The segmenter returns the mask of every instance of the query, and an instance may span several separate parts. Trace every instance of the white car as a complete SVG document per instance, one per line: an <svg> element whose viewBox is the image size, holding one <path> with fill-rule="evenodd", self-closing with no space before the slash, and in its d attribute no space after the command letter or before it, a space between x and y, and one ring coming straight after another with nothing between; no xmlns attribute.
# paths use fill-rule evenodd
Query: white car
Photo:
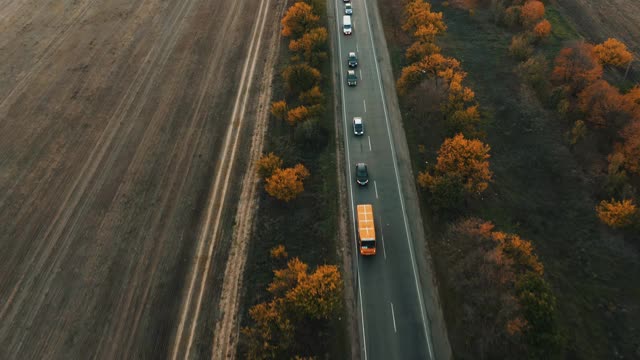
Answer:
<svg viewBox="0 0 640 360"><path fill-rule="evenodd" d="M344 11L346 15L352 15L353 11L352 8L352 4L350 3L346 3L345 6L345 11Z"/></svg>
<svg viewBox="0 0 640 360"><path fill-rule="evenodd" d="M364 126L363 121L361 117L354 117L353 120L353 130L355 135L363 135L364 133Z"/></svg>

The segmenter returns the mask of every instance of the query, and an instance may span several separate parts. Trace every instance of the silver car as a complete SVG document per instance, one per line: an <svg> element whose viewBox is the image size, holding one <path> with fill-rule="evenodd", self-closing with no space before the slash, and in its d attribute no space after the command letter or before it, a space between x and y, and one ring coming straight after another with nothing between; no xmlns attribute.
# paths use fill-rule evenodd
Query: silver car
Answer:
<svg viewBox="0 0 640 360"><path fill-rule="evenodd" d="M352 5L351 3L346 3L345 6L345 11L344 11L346 15L351 15L353 14Z"/></svg>
<svg viewBox="0 0 640 360"><path fill-rule="evenodd" d="M364 126L363 121L361 117L354 117L353 120L353 130L355 135L363 135L364 133Z"/></svg>

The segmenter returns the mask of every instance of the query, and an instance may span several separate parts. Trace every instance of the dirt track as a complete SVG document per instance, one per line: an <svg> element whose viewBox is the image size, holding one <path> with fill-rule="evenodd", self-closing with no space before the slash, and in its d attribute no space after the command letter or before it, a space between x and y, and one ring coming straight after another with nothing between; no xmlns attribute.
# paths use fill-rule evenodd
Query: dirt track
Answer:
<svg viewBox="0 0 640 360"><path fill-rule="evenodd" d="M195 251L200 219L215 177L241 74L253 23L261 2L249 0L183 1L136 0L16 1L1 1L0 32L0 358L161 358L169 355L183 295ZM202 310L205 316L203 329L211 329L216 308L211 304L217 295L209 294ZM223 217L220 232L230 233L233 205ZM221 243L214 255L223 258L228 247ZM238 186L232 182L228 196L237 196ZM224 264L215 264L210 272L224 270Z"/></svg>

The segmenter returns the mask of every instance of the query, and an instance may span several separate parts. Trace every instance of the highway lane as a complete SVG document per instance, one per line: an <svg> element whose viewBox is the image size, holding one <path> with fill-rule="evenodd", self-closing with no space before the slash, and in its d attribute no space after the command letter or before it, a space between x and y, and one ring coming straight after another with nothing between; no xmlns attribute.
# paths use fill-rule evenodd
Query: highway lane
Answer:
<svg viewBox="0 0 640 360"><path fill-rule="evenodd" d="M368 16L370 5L363 0L353 0L353 34L348 36L342 35L342 19L345 5L341 0L334 0L340 62L340 86L345 137L345 155L346 159L353 229L355 235L354 209L357 204L369 203L373 204L378 244L377 256L364 258L358 255L357 263L358 307L361 316L362 352L363 359L433 359L433 352L423 299L417 275L417 268L408 228L410 219L407 218L400 185L396 157L390 132L390 123L383 94L379 68L376 62L376 52ZM359 63L356 72L359 77L357 87L348 87L346 83L347 56L350 51L357 51ZM370 184L364 187L357 186L354 179L354 167L357 162L368 163ZM356 137L353 133L351 122L355 115L364 119L365 135Z"/></svg>

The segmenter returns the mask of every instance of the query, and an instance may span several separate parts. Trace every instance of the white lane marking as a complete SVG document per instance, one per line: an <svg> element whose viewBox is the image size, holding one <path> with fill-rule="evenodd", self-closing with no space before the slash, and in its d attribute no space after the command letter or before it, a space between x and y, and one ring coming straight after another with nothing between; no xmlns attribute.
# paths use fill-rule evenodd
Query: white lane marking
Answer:
<svg viewBox="0 0 640 360"><path fill-rule="evenodd" d="M365 114L366 112L366 102L363 98L363 104Z"/></svg>
<svg viewBox="0 0 640 360"><path fill-rule="evenodd" d="M348 189L350 198L350 202L352 225L354 237L354 253L357 258L356 272L358 287L358 303L360 310L360 319L362 335L363 360L368 360L367 352L366 335L364 319L364 311L362 301L362 288L360 278L360 268L359 264L360 258L357 245L357 235L355 221L355 210L353 192L353 185L352 181L348 181L349 185ZM339 65L340 71L340 84L342 104L342 114L344 127L345 151L346 163L351 164L349 148L349 139L350 141L347 118L344 80L344 67ZM337 25L339 30L341 28L339 11L338 0L335 0L334 5ZM337 53L342 54L342 37L339 31L337 32L339 52ZM348 175L348 179L351 179L351 165L347 166Z"/></svg>
<svg viewBox="0 0 640 360"><path fill-rule="evenodd" d="M393 320L394 332L397 333L396 321L395 318L394 307L392 302L390 302L392 318Z"/></svg>
<svg viewBox="0 0 640 360"><path fill-rule="evenodd" d="M374 181L374 186L376 197L377 200L378 198L378 193L376 181Z"/></svg>
<svg viewBox="0 0 640 360"><path fill-rule="evenodd" d="M416 268L416 261L414 256L413 245L410 239L410 235L405 206L400 184L397 163L397 158L391 134L388 111L382 86L382 82L379 68L378 61L374 61L376 71L378 78L378 82L388 134L388 138L391 146L395 174L399 195L405 227L406 237L409 248L411 259L415 285L418 295L424 331L427 342L430 360L434 358L431 340L431 336L428 329L425 311L425 307L420 284L419 285ZM364 5L369 32L370 41L375 58L376 55L376 50L372 35L372 31L368 10L367 1L364 1Z"/></svg>
<svg viewBox="0 0 640 360"><path fill-rule="evenodd" d="M372 151L371 140L370 141L370 136L368 136L368 138L369 150Z"/></svg>
<svg viewBox="0 0 640 360"><path fill-rule="evenodd" d="M361 82L363 79L361 69L359 69L359 74Z"/></svg>
<svg viewBox="0 0 640 360"><path fill-rule="evenodd" d="M358 42L357 44L356 42L356 51L359 52Z"/></svg>

